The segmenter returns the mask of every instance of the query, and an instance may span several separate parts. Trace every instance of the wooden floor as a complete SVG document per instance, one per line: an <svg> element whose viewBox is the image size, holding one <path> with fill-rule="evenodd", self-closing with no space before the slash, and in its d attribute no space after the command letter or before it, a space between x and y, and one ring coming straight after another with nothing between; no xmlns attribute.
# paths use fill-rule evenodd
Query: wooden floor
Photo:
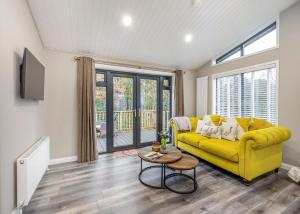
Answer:
<svg viewBox="0 0 300 214"><path fill-rule="evenodd" d="M132 131L127 131L129 132L116 132L114 136L114 147L117 147L129 145L133 145L133 135ZM144 142L151 142L155 141L157 137L156 130L150 129L146 130L142 130L141 133L141 141ZM107 143L106 138L97 137L97 145L98 153L102 153L107 151Z"/></svg>
<svg viewBox="0 0 300 214"><path fill-rule="evenodd" d="M49 213L122 213L136 214L139 213L143 214L156 213L173 214L181 213L186 214L195 213L211 213L215 214L222 213L234 214L245 213L267 213L274 214L281 213L285 214L290 213L300 213L300 186L290 181L287 176L285 170L280 170L278 174L272 173L261 178L248 187L240 183L240 180L235 176L201 161L197 169L197 179L199 187L195 193L187 195L181 195L173 193L167 190L152 189L142 185L138 180L138 174L140 170L140 160L136 155L132 156L118 157L112 154L100 155L99 161L87 164L72 163L52 166L42 180L29 205L24 209L24 213L36 213L40 214ZM143 177L154 183L159 180L159 171L154 171L146 173ZM189 183L179 179L170 183L170 185L188 184L180 187L189 188Z"/></svg>

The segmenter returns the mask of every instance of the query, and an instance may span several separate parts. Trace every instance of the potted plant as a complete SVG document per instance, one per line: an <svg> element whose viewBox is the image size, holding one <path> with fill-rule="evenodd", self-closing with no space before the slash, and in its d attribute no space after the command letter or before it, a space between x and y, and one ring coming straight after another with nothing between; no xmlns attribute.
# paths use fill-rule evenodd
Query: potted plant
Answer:
<svg viewBox="0 0 300 214"><path fill-rule="evenodd" d="M161 147L160 152L163 153L167 153L167 141L170 137L170 135L168 131L162 131L157 134L160 136L161 142Z"/></svg>

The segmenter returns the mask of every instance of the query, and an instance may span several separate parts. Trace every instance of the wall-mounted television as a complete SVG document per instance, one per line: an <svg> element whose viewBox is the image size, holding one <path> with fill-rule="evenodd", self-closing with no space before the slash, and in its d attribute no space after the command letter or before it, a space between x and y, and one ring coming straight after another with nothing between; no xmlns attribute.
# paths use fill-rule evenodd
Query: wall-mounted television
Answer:
<svg viewBox="0 0 300 214"><path fill-rule="evenodd" d="M44 86L45 72L45 68L33 54L26 48L25 47L23 58L23 64L21 65L20 82L21 82L20 86L21 98L27 99L38 100L44 100Z"/></svg>

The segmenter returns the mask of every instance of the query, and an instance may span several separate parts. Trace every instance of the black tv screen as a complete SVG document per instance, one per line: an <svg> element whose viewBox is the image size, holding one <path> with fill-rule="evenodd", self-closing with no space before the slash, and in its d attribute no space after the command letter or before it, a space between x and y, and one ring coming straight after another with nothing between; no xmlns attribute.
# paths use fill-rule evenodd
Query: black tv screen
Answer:
<svg viewBox="0 0 300 214"><path fill-rule="evenodd" d="M21 83L20 87L21 91L21 98L27 99L38 100L44 100L44 84L45 72L45 68L31 52L26 48L25 47L23 58L23 63L21 66Z"/></svg>

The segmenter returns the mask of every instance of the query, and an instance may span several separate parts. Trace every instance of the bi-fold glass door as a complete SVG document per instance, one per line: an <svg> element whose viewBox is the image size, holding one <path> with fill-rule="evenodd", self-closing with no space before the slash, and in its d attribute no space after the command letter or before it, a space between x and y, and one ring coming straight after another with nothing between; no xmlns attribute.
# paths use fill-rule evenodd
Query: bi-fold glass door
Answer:
<svg viewBox="0 0 300 214"><path fill-rule="evenodd" d="M171 78L155 76L116 72L110 71L96 70L97 79L96 88L96 122L97 144L99 153L121 150L149 145L158 140L158 130L167 129L169 120L171 116ZM164 86L166 78L170 86Z"/></svg>
<svg viewBox="0 0 300 214"><path fill-rule="evenodd" d="M112 78L113 98L112 102L113 108L112 121L113 119L111 130L113 130L112 140L113 144L112 145L112 149L115 150L119 148L129 148L135 146L137 139L136 130L137 130L136 126L137 122L136 105L136 77L131 75L119 74L112 74Z"/></svg>
<svg viewBox="0 0 300 214"><path fill-rule="evenodd" d="M137 80L137 110L138 114L137 117L137 134L138 138L137 141L139 145L141 145L157 141L158 121L159 121L158 114L159 109L158 106L159 101L158 98L158 77L150 77L140 76Z"/></svg>

